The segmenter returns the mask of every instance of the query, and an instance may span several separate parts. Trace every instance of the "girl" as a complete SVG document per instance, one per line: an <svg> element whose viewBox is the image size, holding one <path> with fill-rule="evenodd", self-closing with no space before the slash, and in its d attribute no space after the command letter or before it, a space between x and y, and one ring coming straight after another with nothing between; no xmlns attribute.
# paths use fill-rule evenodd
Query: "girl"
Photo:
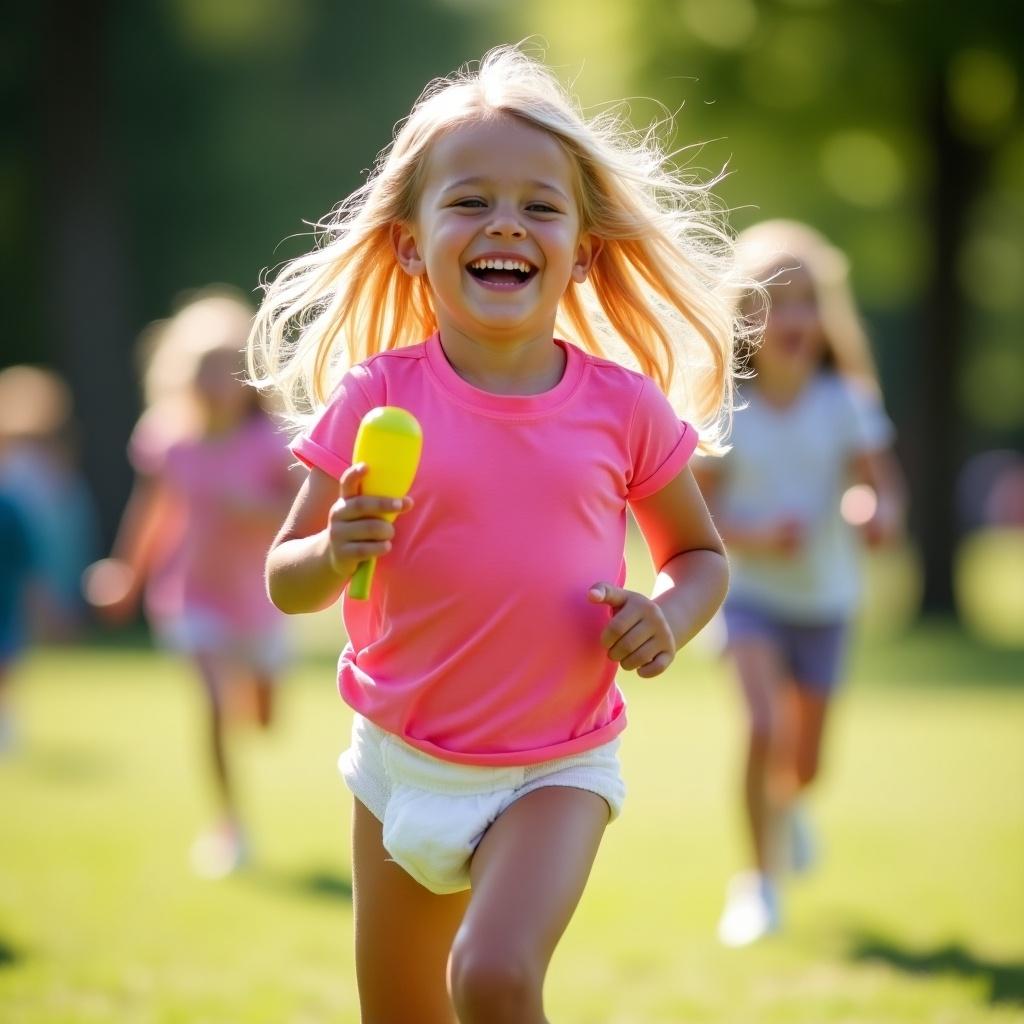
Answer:
<svg viewBox="0 0 1024 1024"><path fill-rule="evenodd" d="M843 256L815 231L796 222L770 221L747 230L737 239L740 262L746 272L770 283L770 305L761 345L751 358L754 379L742 389L745 407L736 418L730 453L714 467L701 471L701 482L731 556L732 584L724 610L728 649L741 684L749 718L745 802L755 868L733 881L719 926L720 939L729 946L747 945L779 926L777 878L782 866L805 869L813 853L807 826L796 801L817 775L824 724L838 678L849 622L857 603L858 579L854 540L840 510L858 523L870 543L891 539L902 521L900 474L888 449L892 431L879 403L877 381L865 336L856 317ZM855 488L842 500L852 477L869 486ZM756 303L747 298L742 311L753 316Z"/></svg>
<svg viewBox="0 0 1024 1024"><path fill-rule="evenodd" d="M310 612L336 602L361 559L380 559L369 601L344 600L350 642L340 660L339 691L358 714L341 770L355 797L353 859L357 975L364 1022L541 1022L544 971L581 895L605 827L624 799L616 750L626 714L614 677L618 665L646 679L660 675L721 603L728 579L723 548L686 464L699 441L695 427L680 421L662 392L682 395L704 449L716 452L731 396L732 310L727 296L728 242L708 223L703 191L672 178L648 135L634 144L610 116L588 124L548 70L513 48L489 52L478 68L430 85L367 181L327 227L322 248L289 264L269 287L251 338L251 368L258 385L277 385L292 410L316 409L292 448L310 472L267 560L269 595L286 613ZM356 428L366 411L386 403L407 408L423 424L425 452L410 497L399 502L360 492L365 466L350 463ZM641 525L660 575L652 598L622 588L627 503ZM600 356L615 342L647 376ZM394 526L379 517L402 512Z"/></svg>
<svg viewBox="0 0 1024 1024"><path fill-rule="evenodd" d="M249 699L260 726L271 725L274 684L284 660L283 618L266 597L260 566L279 522L295 493L285 443L253 392L237 378L242 366L241 351L252 322L251 308L232 293L209 291L198 296L166 322L155 325L144 383L148 407L133 433L128 451L138 477L124 515L112 558L96 564L87 577L87 596L111 621L123 621L133 611L145 581L147 614L163 642L193 660L207 702L209 748L220 811L220 822L197 840L192 849L193 867L211 878L228 874L242 864L245 848L225 738L226 702L241 692Z"/></svg>

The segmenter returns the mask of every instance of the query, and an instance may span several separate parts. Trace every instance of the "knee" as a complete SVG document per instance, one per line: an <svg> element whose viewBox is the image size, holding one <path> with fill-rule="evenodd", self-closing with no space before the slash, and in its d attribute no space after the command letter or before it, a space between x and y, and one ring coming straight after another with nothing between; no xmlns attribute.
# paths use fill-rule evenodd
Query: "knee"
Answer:
<svg viewBox="0 0 1024 1024"><path fill-rule="evenodd" d="M540 1018L542 975L526 957L505 943L469 933L459 933L452 950L449 977L452 1000L460 1021L466 1024L500 1024L507 1021L515 1024Z"/></svg>

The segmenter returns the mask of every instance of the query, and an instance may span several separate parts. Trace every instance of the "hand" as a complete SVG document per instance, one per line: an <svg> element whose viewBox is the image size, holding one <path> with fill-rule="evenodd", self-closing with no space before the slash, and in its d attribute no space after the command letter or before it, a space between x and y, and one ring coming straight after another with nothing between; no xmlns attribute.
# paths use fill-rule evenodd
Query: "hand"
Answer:
<svg viewBox="0 0 1024 1024"><path fill-rule="evenodd" d="M395 527L384 516L395 516L412 508L412 500L408 497L396 499L361 494L361 483L367 472L366 464L355 464L345 471L340 480L341 497L331 508L328 521L328 553L332 570L340 576L350 577L360 562L385 555L391 550Z"/></svg>
<svg viewBox="0 0 1024 1024"><path fill-rule="evenodd" d="M93 563L83 572L82 583L85 598L103 620L112 625L122 625L131 618L136 609L141 582L133 567L121 559L107 558Z"/></svg>
<svg viewBox="0 0 1024 1024"><path fill-rule="evenodd" d="M615 612L601 634L601 641L608 651L609 657L627 670L637 670L637 674L644 678L654 677L664 672L674 659L676 651L675 639L662 610L654 601L638 593L599 582L588 590L588 598L592 603L608 605Z"/></svg>
<svg viewBox="0 0 1024 1024"><path fill-rule="evenodd" d="M785 556L794 556L804 544L806 535L806 528L803 522L795 518L786 518L766 528L764 533L763 546L768 553Z"/></svg>

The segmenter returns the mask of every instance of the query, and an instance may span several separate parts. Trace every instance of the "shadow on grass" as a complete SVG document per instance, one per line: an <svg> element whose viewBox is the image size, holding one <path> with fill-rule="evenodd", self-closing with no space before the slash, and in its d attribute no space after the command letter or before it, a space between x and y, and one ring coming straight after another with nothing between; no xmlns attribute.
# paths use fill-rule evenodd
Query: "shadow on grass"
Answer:
<svg viewBox="0 0 1024 1024"><path fill-rule="evenodd" d="M987 986L989 1003L1024 1004L1024 963L997 962L977 957L963 945L952 944L925 950L909 949L877 934L859 933L851 938L849 955L852 960L883 963L908 973L920 975L938 975L953 974L970 979L983 979Z"/></svg>
<svg viewBox="0 0 1024 1024"><path fill-rule="evenodd" d="M0 940L0 970L13 966L19 962L23 958L22 954L1 937Z"/></svg>
<svg viewBox="0 0 1024 1024"><path fill-rule="evenodd" d="M257 869L250 872L250 876L258 882L288 893L330 901L352 903L352 888L350 879L329 870L314 870L296 873L288 873L263 869Z"/></svg>

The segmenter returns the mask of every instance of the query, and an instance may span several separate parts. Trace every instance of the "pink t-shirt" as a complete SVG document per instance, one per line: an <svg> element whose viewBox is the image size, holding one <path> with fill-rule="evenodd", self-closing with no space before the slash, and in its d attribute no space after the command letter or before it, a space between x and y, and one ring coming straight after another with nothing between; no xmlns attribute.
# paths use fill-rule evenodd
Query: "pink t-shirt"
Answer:
<svg viewBox="0 0 1024 1024"><path fill-rule="evenodd" d="M202 611L214 613L219 620L244 633L255 633L283 621L283 617L267 598L263 572L266 556L282 516L251 507L280 501L283 509L296 489L288 469L290 460L285 440L267 416L255 415L237 429L221 437L169 441L152 416L142 416L129 443L130 462L139 474L160 476L175 504L175 525L163 542L147 584L146 600L149 616L159 623L173 622L187 612Z"/></svg>
<svg viewBox="0 0 1024 1024"><path fill-rule="evenodd" d="M586 592L596 581L623 582L627 501L653 495L683 469L697 444L696 430L679 420L658 388L647 378L560 341L568 359L562 379L552 390L533 396L500 396L477 389L455 374L436 335L424 343L379 354L349 371L312 429L292 446L300 460L338 479L349 465L356 431L363 414L379 405L399 405L415 415L424 429L423 456L411 492L416 506L397 521L393 550L379 561L368 601L344 600L344 616L350 638L339 662L339 692L355 710L417 748L447 761L486 765L525 765L581 752L609 741L625 727L624 700L614 681L616 667L599 641L610 609L590 603Z"/></svg>

